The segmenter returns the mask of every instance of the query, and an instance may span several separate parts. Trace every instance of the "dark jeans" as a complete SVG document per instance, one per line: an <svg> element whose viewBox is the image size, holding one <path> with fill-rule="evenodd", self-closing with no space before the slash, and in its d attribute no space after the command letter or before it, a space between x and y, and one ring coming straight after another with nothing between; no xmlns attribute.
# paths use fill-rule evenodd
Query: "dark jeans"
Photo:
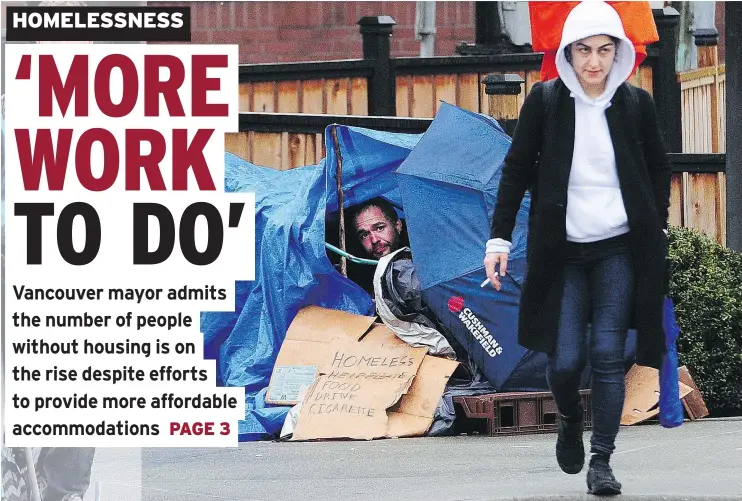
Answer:
<svg viewBox="0 0 742 501"><path fill-rule="evenodd" d="M565 416L575 416L579 402L579 388L581 376L588 356L592 370L591 396L593 431L591 442L591 453L611 454L615 448L614 442L619 430L625 394L624 356L627 333L630 323L634 285L634 277L628 244L628 234L597 242L584 244L569 243L564 273L564 288L556 349L549 357L547 379L560 413ZM588 332L588 323L593 327Z"/></svg>

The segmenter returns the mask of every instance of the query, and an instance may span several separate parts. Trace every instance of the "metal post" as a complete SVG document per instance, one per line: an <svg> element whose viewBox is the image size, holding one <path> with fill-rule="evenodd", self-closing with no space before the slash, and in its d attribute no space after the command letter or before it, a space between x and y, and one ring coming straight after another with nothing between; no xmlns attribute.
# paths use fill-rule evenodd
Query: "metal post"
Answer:
<svg viewBox="0 0 742 501"><path fill-rule="evenodd" d="M363 58L372 62L372 73L368 85L368 108L370 116L396 116L396 85L391 63L390 38L393 32L393 26L397 23L389 16L362 17L358 22L363 39Z"/></svg>
<svg viewBox="0 0 742 501"><path fill-rule="evenodd" d="M697 29L693 31L694 42L697 49L697 64L699 68L712 68L715 70L714 77L714 84L711 89L711 113L712 153L719 153L719 121L718 98L718 31L714 28L707 28L705 29Z"/></svg>
<svg viewBox="0 0 742 501"><path fill-rule="evenodd" d="M675 153L682 152L682 112L681 87L677 77L676 64L678 37L679 13L674 8L665 7L661 9L654 9L653 13L659 36L659 40L656 44L659 54L656 66L653 70L653 80L654 98L658 112L660 125L668 151Z"/></svg>
<svg viewBox="0 0 742 501"><path fill-rule="evenodd" d="M435 41L436 27L435 23L436 13L436 2L428 0L421 0L416 2L416 37L420 42L420 57L433 57L435 54Z"/></svg>
<svg viewBox="0 0 742 501"><path fill-rule="evenodd" d="M726 191L727 247L742 253L742 127L738 126L739 117L742 116L742 3L728 1L724 3L725 13L726 37L725 43L726 82Z"/></svg>

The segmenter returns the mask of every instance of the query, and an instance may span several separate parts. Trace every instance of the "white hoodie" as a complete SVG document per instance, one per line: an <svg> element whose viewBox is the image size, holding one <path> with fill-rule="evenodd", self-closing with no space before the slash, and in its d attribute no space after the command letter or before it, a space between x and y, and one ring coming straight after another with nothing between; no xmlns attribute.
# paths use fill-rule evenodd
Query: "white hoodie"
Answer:
<svg viewBox="0 0 742 501"><path fill-rule="evenodd" d="M574 151L568 190L566 226L568 240L576 242L592 242L629 232L628 221L621 194L616 168L615 157L605 113L617 89L631 74L635 60L635 51L633 45L627 38L619 15L611 6L602 1L588 0L577 5L570 13L565 23L559 50L556 57L556 66L562 80L575 100L575 134ZM607 78L606 89L602 95L594 99L586 95L571 64L567 61L564 52L565 47L571 43L595 35L609 35L621 40L617 50L617 57Z"/></svg>
<svg viewBox="0 0 742 501"><path fill-rule="evenodd" d="M627 38L619 15L609 4L598 0L588 0L580 3L569 14L564 25L561 42L556 58L556 67L563 82L570 91L575 103L575 134L574 151L569 182L566 220L567 240L575 242L593 242L629 232L628 221L621 194L616 168L615 157L605 113L617 88L631 75L635 60L634 45ZM617 57L608 76L604 93L596 99L588 97L584 91L571 64L567 61L563 50L571 43L595 35L608 35L618 38L621 42L617 48ZM499 239L492 239L487 242L486 252L508 252L512 243Z"/></svg>

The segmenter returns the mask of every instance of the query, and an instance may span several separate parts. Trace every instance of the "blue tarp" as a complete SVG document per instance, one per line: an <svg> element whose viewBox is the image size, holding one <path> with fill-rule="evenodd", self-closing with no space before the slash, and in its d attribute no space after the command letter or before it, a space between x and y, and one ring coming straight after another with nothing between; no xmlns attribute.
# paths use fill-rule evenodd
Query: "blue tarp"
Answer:
<svg viewBox="0 0 742 501"><path fill-rule="evenodd" d="M225 187L226 192L254 192L256 199L256 279L251 282L236 282L236 312L206 312L201 314L201 328L205 338L205 357L216 360L221 385L245 388L247 415L238 428L240 441L257 440L270 437L279 432L289 407L266 405L264 398L276 358L288 327L298 311L307 304L373 316L373 304L369 295L358 286L337 272L327 257L325 246L325 215L337 210L335 171L336 159L329 127L326 132L327 156L320 164L282 171L256 166L230 154L226 154ZM420 135L394 134L337 125L338 141L343 162L344 207L381 195L398 204L399 198L393 173L417 142Z"/></svg>

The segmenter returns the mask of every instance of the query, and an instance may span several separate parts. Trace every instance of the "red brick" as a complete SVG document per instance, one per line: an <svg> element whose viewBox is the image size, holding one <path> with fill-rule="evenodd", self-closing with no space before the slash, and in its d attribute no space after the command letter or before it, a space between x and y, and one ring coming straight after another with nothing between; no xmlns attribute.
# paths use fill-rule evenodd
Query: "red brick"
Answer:
<svg viewBox="0 0 742 501"><path fill-rule="evenodd" d="M204 2L194 2L191 5L191 23L192 29L211 28L211 20L209 19L208 4Z"/></svg>
<svg viewBox="0 0 742 501"><path fill-rule="evenodd" d="M360 31L348 26L339 26L337 27L323 27L315 31L316 35L318 39L347 39L356 35L360 40Z"/></svg>
<svg viewBox="0 0 742 501"><path fill-rule="evenodd" d="M327 40L319 40L302 53L299 60L317 60L317 61L329 59L330 55L335 53L336 48L333 41Z"/></svg>
<svg viewBox="0 0 742 501"><path fill-rule="evenodd" d="M290 40L305 41L315 39L319 37L324 37L324 34L320 32L318 33L316 29L306 28L294 28L290 29L284 28L272 31L277 34L279 40Z"/></svg>
<svg viewBox="0 0 742 501"><path fill-rule="evenodd" d="M399 27L395 26L393 33L393 39L413 39L414 41L415 36L415 32L414 27Z"/></svg>
<svg viewBox="0 0 742 501"><path fill-rule="evenodd" d="M464 41L473 42L475 37L475 30L474 26L456 26L453 30L452 38L458 41Z"/></svg>
<svg viewBox="0 0 742 501"><path fill-rule="evenodd" d="M317 21L317 26L334 26L333 19L332 7L331 2L315 2L319 6L318 15L319 17Z"/></svg>
<svg viewBox="0 0 742 501"><path fill-rule="evenodd" d="M238 22L236 22L236 27L251 28L260 28L262 27L260 23L258 10L261 6L257 5L261 2L254 2L250 1L248 2L240 2L238 6Z"/></svg>
<svg viewBox="0 0 742 501"><path fill-rule="evenodd" d="M394 2L396 9L395 15L399 17L399 19L394 18L399 24L403 24L409 26L414 26L416 19L416 9L415 2ZM436 9L440 8L440 4L446 2L438 2L436 8Z"/></svg>
<svg viewBox="0 0 742 501"><path fill-rule="evenodd" d="M192 29L191 34L191 43L198 44L204 44L209 43L209 32L205 31L198 30L194 31Z"/></svg>
<svg viewBox="0 0 742 501"><path fill-rule="evenodd" d="M234 2L221 2L215 4L216 16L217 21L222 28L235 28L235 22L237 7Z"/></svg>
<svg viewBox="0 0 742 501"><path fill-rule="evenodd" d="M239 44L244 42L244 32L239 30L220 30L211 32L210 36L211 40L210 39L211 43L222 44Z"/></svg>
<svg viewBox="0 0 742 501"><path fill-rule="evenodd" d="M274 21L274 17L273 13L275 8L275 2L260 2L255 2L256 10L256 14L257 26L263 28L268 28L275 27Z"/></svg>
<svg viewBox="0 0 742 501"><path fill-rule="evenodd" d="M458 23L460 25L472 25L475 21L475 11L474 6L472 2L460 2L460 10L461 16Z"/></svg>
<svg viewBox="0 0 742 501"><path fill-rule="evenodd" d="M439 2L436 7L436 26L438 29L443 26L447 26L450 24L449 19L450 14L449 14L451 2Z"/></svg>
<svg viewBox="0 0 742 501"><path fill-rule="evenodd" d="M350 26L357 26L357 22L363 17L361 6L362 4L359 2L350 1L345 3L345 23Z"/></svg>
<svg viewBox="0 0 742 501"><path fill-rule="evenodd" d="M286 33L276 29L251 29L242 31L244 39L251 41L271 42L280 40L282 36L287 36Z"/></svg>
<svg viewBox="0 0 742 501"><path fill-rule="evenodd" d="M282 28L287 27L303 27L308 26L306 2L287 2L274 10L274 26Z"/></svg>
<svg viewBox="0 0 742 501"><path fill-rule="evenodd" d="M437 27L435 37L436 40L449 40L453 38L454 28L450 27Z"/></svg>
<svg viewBox="0 0 742 501"><path fill-rule="evenodd" d="M455 50L459 43L455 41L451 40L442 40L440 41L436 40L435 56L451 56L456 54Z"/></svg>
<svg viewBox="0 0 742 501"><path fill-rule="evenodd" d="M323 15L323 2L310 2L306 4L306 10L307 24L314 27L322 25Z"/></svg>
<svg viewBox="0 0 742 501"><path fill-rule="evenodd" d="M348 2L326 1L303 3L295 2L247 2L200 2L188 3L193 13L193 43L240 43L240 62L268 62L315 61L360 58L362 53L362 39L356 22L363 16L391 15L397 23L391 40L393 57L416 57L419 53L419 42L414 39L415 2ZM473 3L457 2L439 2L436 7L437 15L436 55L453 55L459 41L473 41L474 34Z"/></svg>
<svg viewBox="0 0 742 501"><path fill-rule="evenodd" d="M281 40L283 41L271 42L267 48L266 52L277 54L298 54L300 51L300 46L298 42L291 40Z"/></svg>
<svg viewBox="0 0 742 501"><path fill-rule="evenodd" d="M358 19L354 22L357 22L360 18L368 16L375 16L384 15L384 9L381 2L371 2L365 3L366 2L358 4Z"/></svg>

